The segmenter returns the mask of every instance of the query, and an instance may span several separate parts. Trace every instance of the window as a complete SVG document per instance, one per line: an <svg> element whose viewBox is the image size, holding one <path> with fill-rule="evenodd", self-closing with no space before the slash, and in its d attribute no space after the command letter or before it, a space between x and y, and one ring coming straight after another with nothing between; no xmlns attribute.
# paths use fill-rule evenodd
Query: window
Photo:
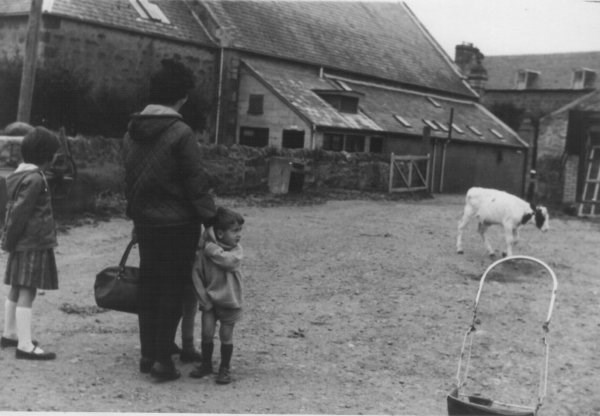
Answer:
<svg viewBox="0 0 600 416"><path fill-rule="evenodd" d="M282 137L282 148L304 148L304 138L305 132L298 130L283 130Z"/></svg>
<svg viewBox="0 0 600 416"><path fill-rule="evenodd" d="M498 131L492 128L489 130L499 139L503 139L503 135Z"/></svg>
<svg viewBox="0 0 600 416"><path fill-rule="evenodd" d="M343 150L343 135L339 134L332 134L326 133L325 135L324 133L323 148L324 150L339 151Z"/></svg>
<svg viewBox="0 0 600 416"><path fill-rule="evenodd" d="M372 153L382 153L383 151L383 138L381 137L371 137L370 142L370 147L369 151Z"/></svg>
<svg viewBox="0 0 600 416"><path fill-rule="evenodd" d="M341 90L348 91L352 91L352 90L345 82L340 80L336 80L337 84L343 89Z"/></svg>
<svg viewBox="0 0 600 416"><path fill-rule="evenodd" d="M445 124L435 120L432 122L435 123L442 131L447 132L449 131L449 129Z"/></svg>
<svg viewBox="0 0 600 416"><path fill-rule="evenodd" d="M422 119L423 122L432 129L432 130L437 131L439 130L438 126L432 121L427 119Z"/></svg>
<svg viewBox="0 0 600 416"><path fill-rule="evenodd" d="M483 136L483 135L476 127L471 125L467 125L467 126L475 135L479 136Z"/></svg>
<svg viewBox="0 0 600 416"><path fill-rule="evenodd" d="M460 134L464 134L464 130L459 127L459 126L454 123L452 123L453 130L459 133Z"/></svg>
<svg viewBox="0 0 600 416"><path fill-rule="evenodd" d="M169 24L171 23L161 10L159 6L150 2L149 0L130 0L131 4L138 13L141 18L154 21Z"/></svg>
<svg viewBox="0 0 600 416"><path fill-rule="evenodd" d="M250 114L256 115L263 114L263 108L264 96L262 95L256 95L252 94L249 96L249 100L248 109L247 113Z"/></svg>
<svg viewBox="0 0 600 416"><path fill-rule="evenodd" d="M240 133L239 144L242 145L257 147L264 147L268 146L269 140L269 128L240 127Z"/></svg>
<svg viewBox="0 0 600 416"><path fill-rule="evenodd" d="M525 69L526 70L519 70L517 73L516 88L520 90L529 89L536 87L537 81L539 77L540 73L539 72Z"/></svg>
<svg viewBox="0 0 600 416"><path fill-rule="evenodd" d="M358 98L353 97L335 96L323 96L323 99L327 102L338 111L348 113L358 113Z"/></svg>
<svg viewBox="0 0 600 416"><path fill-rule="evenodd" d="M344 145L344 150L348 152L364 152L365 148L365 137L360 135L346 135Z"/></svg>
<svg viewBox="0 0 600 416"><path fill-rule="evenodd" d="M341 112L354 114L358 113L359 101L359 97L363 95L363 94L350 90L313 90L316 94L337 110Z"/></svg>
<svg viewBox="0 0 600 416"><path fill-rule="evenodd" d="M435 107L437 108L441 108L442 107L440 103L433 98L429 96L426 96L427 100Z"/></svg>
<svg viewBox="0 0 600 416"><path fill-rule="evenodd" d="M412 125L405 119L402 116L395 114L394 117L397 121L405 127L408 128L412 128Z"/></svg>
<svg viewBox="0 0 600 416"><path fill-rule="evenodd" d="M578 69L574 71L573 78L573 89L582 89L593 88L595 83L596 77L596 72L590 69L582 68L583 69Z"/></svg>

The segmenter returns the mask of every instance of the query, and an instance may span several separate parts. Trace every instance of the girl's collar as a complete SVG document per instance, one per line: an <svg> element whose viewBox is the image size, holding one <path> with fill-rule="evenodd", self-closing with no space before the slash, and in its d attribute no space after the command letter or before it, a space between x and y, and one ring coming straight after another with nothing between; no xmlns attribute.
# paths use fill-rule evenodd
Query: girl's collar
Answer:
<svg viewBox="0 0 600 416"><path fill-rule="evenodd" d="M24 171L29 171L39 169L39 168L37 165L29 163L20 163L15 171L15 173L21 172Z"/></svg>

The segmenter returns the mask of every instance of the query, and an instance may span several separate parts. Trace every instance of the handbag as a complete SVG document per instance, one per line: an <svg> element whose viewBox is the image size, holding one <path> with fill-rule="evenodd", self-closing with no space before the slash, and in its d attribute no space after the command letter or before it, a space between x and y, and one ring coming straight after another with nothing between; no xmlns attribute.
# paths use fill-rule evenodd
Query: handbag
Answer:
<svg viewBox="0 0 600 416"><path fill-rule="evenodd" d="M126 266L127 259L133 246L135 245L135 241L131 240L127 246L118 265L106 268L96 275L94 287L94 294L97 305L102 308L129 313L137 313L138 309L139 269L136 267Z"/></svg>

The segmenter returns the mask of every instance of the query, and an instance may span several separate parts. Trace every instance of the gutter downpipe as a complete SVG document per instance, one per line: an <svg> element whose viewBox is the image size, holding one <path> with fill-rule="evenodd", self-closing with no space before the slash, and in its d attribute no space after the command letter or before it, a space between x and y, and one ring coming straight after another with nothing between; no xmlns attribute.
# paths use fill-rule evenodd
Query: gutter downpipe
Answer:
<svg viewBox="0 0 600 416"><path fill-rule="evenodd" d="M219 50L220 57L219 60L219 68L218 83L217 102L217 106L215 126L215 144L219 144L220 125L221 105L222 91L223 73L224 53L224 49L222 46Z"/></svg>
<svg viewBox="0 0 600 416"><path fill-rule="evenodd" d="M442 157L442 163L441 167L440 180L439 193L443 193L444 174L445 170L446 154L446 150L447 146L450 141L452 136L453 126L454 108L451 108L450 112L450 116L448 130L448 134L447 139L443 142Z"/></svg>

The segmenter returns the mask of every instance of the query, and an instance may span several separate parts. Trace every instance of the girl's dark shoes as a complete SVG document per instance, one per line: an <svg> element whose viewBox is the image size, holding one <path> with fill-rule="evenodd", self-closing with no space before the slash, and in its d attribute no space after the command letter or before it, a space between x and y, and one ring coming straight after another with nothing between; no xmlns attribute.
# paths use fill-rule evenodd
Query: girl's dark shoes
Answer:
<svg viewBox="0 0 600 416"><path fill-rule="evenodd" d="M3 336L0 339L0 348L17 347L18 345L18 340L16 339L7 338ZM33 345L36 346L38 345L38 341L32 341Z"/></svg>
<svg viewBox="0 0 600 416"><path fill-rule="evenodd" d="M182 375L175 367L173 363L165 364L157 362L150 368L150 374L155 378L160 381L172 381L177 379Z"/></svg>
<svg viewBox="0 0 600 416"><path fill-rule="evenodd" d="M31 352L23 351L17 348L15 355L17 359L40 360L53 360L56 358L56 354L52 352L44 352L35 345Z"/></svg>

